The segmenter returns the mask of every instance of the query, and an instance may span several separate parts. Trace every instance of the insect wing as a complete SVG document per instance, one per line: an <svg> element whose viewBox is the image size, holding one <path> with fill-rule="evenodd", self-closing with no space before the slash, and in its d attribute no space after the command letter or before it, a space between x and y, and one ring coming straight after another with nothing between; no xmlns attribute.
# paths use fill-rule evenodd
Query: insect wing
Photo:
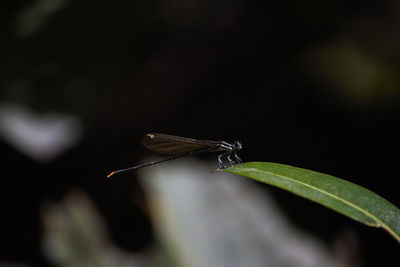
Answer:
<svg viewBox="0 0 400 267"><path fill-rule="evenodd" d="M211 150L217 146L220 142L209 141L205 141L175 136L164 134L158 134L152 133L145 135L142 139L142 143L144 147L151 151L162 154L171 155L176 155L185 154L206 149L210 149Z"/></svg>

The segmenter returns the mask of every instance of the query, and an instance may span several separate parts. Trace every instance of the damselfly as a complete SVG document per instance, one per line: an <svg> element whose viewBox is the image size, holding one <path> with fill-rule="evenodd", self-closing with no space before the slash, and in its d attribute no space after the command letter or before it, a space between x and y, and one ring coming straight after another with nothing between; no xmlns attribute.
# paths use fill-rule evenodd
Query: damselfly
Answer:
<svg viewBox="0 0 400 267"><path fill-rule="evenodd" d="M237 163L241 163L241 159L238 157L237 152L242 149L242 145L239 141L235 141L233 144L223 141L217 141L199 140L176 136L164 134L151 133L146 135L142 138L142 145L151 151L162 154L168 155L171 157L127 168L114 171L107 176L109 178L114 174L137 169L182 157L183 157L199 153L210 152L224 152L218 156L218 163L220 169L226 168L222 158L226 157L231 166Z"/></svg>

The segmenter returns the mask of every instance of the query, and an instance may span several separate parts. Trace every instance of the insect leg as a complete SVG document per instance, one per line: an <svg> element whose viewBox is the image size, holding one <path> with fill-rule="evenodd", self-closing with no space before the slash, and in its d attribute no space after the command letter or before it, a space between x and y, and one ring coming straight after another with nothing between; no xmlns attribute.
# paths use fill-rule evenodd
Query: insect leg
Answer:
<svg viewBox="0 0 400 267"><path fill-rule="evenodd" d="M235 161L231 159L232 153L229 153L227 156L227 158L229 162L231 165L232 167L235 163Z"/></svg>
<svg viewBox="0 0 400 267"><path fill-rule="evenodd" d="M236 152L234 152L234 156L237 161L239 164L243 162L242 161L239 156L238 156Z"/></svg>

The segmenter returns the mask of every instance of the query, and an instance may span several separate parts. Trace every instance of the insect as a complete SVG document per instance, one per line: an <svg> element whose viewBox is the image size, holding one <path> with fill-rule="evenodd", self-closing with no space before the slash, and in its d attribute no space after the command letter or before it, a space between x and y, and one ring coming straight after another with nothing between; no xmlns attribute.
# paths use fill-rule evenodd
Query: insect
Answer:
<svg viewBox="0 0 400 267"><path fill-rule="evenodd" d="M242 145L239 141L235 141L233 144L223 141L219 141L199 140L171 135L154 133L149 133L143 137L141 141L144 147L151 151L169 156L171 157L127 168L114 171L107 175L108 178L115 174L123 172L137 169L175 159L199 153L212 152L222 152L218 157L218 163L220 169L226 168L223 162L222 158L226 156L226 158L231 165L242 162L236 152L242 150Z"/></svg>

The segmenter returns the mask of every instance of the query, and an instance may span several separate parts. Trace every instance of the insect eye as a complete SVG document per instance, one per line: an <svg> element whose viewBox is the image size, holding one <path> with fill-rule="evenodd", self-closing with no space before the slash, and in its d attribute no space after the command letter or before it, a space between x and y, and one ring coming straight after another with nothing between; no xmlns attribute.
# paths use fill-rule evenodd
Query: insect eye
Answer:
<svg viewBox="0 0 400 267"><path fill-rule="evenodd" d="M242 145L239 141L235 141L234 146L236 149L242 149Z"/></svg>

